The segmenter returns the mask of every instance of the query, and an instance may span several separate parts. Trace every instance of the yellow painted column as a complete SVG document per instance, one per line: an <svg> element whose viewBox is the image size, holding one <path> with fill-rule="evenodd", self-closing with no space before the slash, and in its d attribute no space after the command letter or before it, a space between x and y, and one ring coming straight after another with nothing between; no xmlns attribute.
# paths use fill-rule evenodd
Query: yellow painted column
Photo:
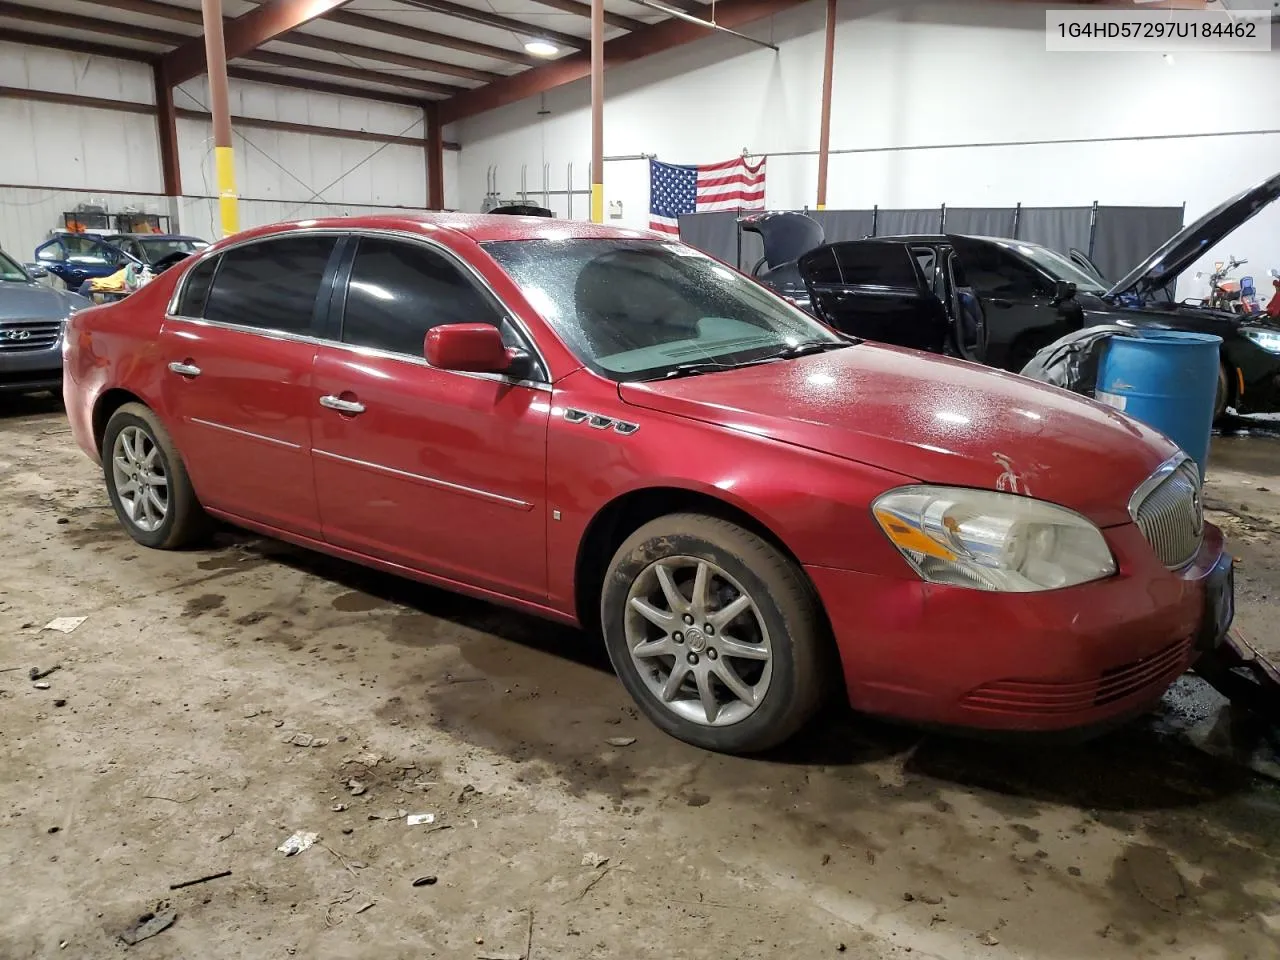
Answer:
<svg viewBox="0 0 1280 960"><path fill-rule="evenodd" d="M215 150L215 160L216 180L219 198L220 220L223 237L239 232L238 194L236 190L234 160L234 148L230 146L217 146Z"/></svg>

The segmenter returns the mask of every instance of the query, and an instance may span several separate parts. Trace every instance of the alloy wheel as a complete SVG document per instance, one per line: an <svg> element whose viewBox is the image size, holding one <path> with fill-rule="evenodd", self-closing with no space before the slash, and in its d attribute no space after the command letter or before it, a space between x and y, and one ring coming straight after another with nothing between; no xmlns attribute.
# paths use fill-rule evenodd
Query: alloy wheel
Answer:
<svg viewBox="0 0 1280 960"><path fill-rule="evenodd" d="M714 562L694 557L668 557L649 564L635 579L628 594L624 625L627 649L644 684L665 707L685 720L708 726L724 726L740 722L753 713L763 701L772 677L772 649L769 634L758 606L741 584Z"/></svg>
<svg viewBox="0 0 1280 960"><path fill-rule="evenodd" d="M115 489L121 505L130 522L143 532L154 532L163 524L168 514L170 504L168 482L163 459L154 438L139 426L127 425L117 434L112 451L112 469Z"/></svg>

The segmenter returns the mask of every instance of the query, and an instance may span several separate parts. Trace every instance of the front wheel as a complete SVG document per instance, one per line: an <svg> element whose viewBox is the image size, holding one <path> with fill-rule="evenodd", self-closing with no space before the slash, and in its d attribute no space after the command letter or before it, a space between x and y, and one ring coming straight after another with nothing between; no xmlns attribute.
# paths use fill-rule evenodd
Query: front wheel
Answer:
<svg viewBox="0 0 1280 960"><path fill-rule="evenodd" d="M681 514L659 518L640 528L620 546L609 568L600 602L605 641L613 665L628 692L656 725L679 739L709 749L731 753L755 752L774 746L797 732L820 705L824 691L822 666L828 640L813 592L800 569L773 545L733 523L703 515Z"/></svg>

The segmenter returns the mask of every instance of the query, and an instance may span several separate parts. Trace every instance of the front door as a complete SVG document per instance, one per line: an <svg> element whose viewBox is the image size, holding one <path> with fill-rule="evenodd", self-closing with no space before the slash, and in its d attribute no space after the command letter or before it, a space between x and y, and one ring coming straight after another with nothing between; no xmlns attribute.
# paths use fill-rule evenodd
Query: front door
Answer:
<svg viewBox="0 0 1280 960"><path fill-rule="evenodd" d="M968 237L953 237L952 242L968 287L976 296L985 322L987 346L985 360L987 364L1019 373L1038 350L1079 327L1078 320L1058 306L1051 282L1027 262L996 243Z"/></svg>
<svg viewBox="0 0 1280 960"><path fill-rule="evenodd" d="M76 291L88 280L109 276L120 268L122 257L118 249L94 236L85 234L63 234L37 248L35 252L36 261L61 280L68 290Z"/></svg>
<svg viewBox="0 0 1280 960"><path fill-rule="evenodd" d="M314 467L324 536L330 543L454 581L532 600L546 597L546 445L551 393L548 384L434 369L423 359L425 332L441 323L494 322L512 345L528 350L491 295L446 251L423 242L360 237L341 306L341 325L317 352L312 400Z"/></svg>
<svg viewBox="0 0 1280 960"><path fill-rule="evenodd" d="M237 247L198 265L185 280L176 312L183 316L165 318L160 343L166 365L162 393L169 426L201 502L212 509L318 539L320 526L311 463L312 369L317 347L316 328L327 304L332 261L336 266L338 237L313 234L273 238Z"/></svg>
<svg viewBox="0 0 1280 960"><path fill-rule="evenodd" d="M949 339L949 322L943 305L925 281L924 274L911 249L904 243L881 240L836 242L810 251L797 261L816 315L832 327L861 338L939 353L945 352Z"/></svg>

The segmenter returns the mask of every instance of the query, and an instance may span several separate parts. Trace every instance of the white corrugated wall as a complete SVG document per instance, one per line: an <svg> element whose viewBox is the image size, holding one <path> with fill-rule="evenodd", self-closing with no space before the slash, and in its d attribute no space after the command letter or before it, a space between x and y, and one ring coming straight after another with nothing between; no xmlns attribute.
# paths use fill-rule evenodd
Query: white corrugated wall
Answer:
<svg viewBox="0 0 1280 960"><path fill-rule="evenodd" d="M62 223L62 214L82 202L104 203L113 212L130 208L175 216L173 228L212 239L217 234L217 202L214 196L210 123L184 117L177 122L183 198L164 198L156 121L149 115L0 97L0 247L22 260L29 260L34 247ZM422 209L426 203L425 151L416 146L247 127L236 130L237 182L244 228L285 219L356 215L399 207ZM154 104L151 68L143 64L0 42L0 86ZM234 115L412 138L423 136L423 114L416 108L232 80L231 109ZM201 78L179 86L174 97L178 109L204 110L208 103L206 82Z"/></svg>

